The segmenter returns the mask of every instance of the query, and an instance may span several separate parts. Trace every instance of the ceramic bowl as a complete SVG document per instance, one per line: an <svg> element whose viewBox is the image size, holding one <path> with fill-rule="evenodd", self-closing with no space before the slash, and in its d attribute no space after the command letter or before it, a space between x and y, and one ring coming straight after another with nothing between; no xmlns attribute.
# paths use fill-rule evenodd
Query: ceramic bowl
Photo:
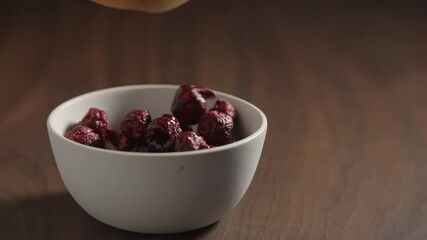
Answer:
<svg viewBox="0 0 427 240"><path fill-rule="evenodd" d="M175 91L180 86L170 85L137 85L111 88L96 91L81 95L62 103L51 112L46 123L51 145L59 172L68 190L77 203L89 214L100 221L120 229L145 233L176 233L196 229L214 223L228 214L240 201L250 185L258 164L262 150L267 129L267 120L262 111L252 104L235 96L215 91L218 96L226 99L234 105L241 121L239 126L243 134L243 138L231 144L199 151L162 153L142 153L115 151L86 146L69 140L64 137L66 129L71 125L80 121L89 108L94 107L105 110L109 116L110 128L119 129L120 120L132 109L148 109L154 118L170 112L170 107Z"/></svg>

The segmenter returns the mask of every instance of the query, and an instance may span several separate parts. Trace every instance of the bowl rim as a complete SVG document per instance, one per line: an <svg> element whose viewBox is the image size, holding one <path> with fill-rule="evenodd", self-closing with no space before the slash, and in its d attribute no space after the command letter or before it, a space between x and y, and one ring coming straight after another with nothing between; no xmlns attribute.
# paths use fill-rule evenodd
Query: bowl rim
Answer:
<svg viewBox="0 0 427 240"><path fill-rule="evenodd" d="M62 109L89 95L135 89L164 89L177 88L181 85L167 84L140 84L136 85L127 85L105 88L78 95L67 100L56 106L49 114L47 120L47 127L49 132L54 134L60 139L78 147L92 151L98 151L101 153L115 154L123 156L141 156L158 157L185 156L200 155L228 150L234 148L241 146L252 140L267 130L267 124L268 126L267 118L263 112L255 105L243 99L233 95L212 89L216 93L222 95L227 98L242 102L255 110L261 119L261 123L257 130L248 136L232 143L208 149L203 149L195 151L173 152L157 152L153 153L120 151L87 146L67 139L64 135L59 133L53 129L53 118L56 113Z"/></svg>

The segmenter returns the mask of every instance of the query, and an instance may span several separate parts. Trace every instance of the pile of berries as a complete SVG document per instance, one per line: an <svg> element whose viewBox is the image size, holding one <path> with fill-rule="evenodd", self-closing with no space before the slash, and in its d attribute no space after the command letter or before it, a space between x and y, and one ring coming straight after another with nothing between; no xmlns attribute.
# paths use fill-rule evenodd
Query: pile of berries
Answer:
<svg viewBox="0 0 427 240"><path fill-rule="evenodd" d="M172 105L171 110L172 114L165 114L153 120L149 111L141 109L132 110L125 116L121 123L121 128L119 132L113 130L108 128L108 117L105 111L95 108L91 108L79 123L73 126L65 135L68 139L85 145L113 150L140 152L171 152L190 151L210 148L227 144L233 142L234 119L236 115L235 108L225 99L217 98L215 94L212 90L202 86L192 85L182 85L177 90ZM207 99L216 99L215 104L212 108L208 110Z"/></svg>

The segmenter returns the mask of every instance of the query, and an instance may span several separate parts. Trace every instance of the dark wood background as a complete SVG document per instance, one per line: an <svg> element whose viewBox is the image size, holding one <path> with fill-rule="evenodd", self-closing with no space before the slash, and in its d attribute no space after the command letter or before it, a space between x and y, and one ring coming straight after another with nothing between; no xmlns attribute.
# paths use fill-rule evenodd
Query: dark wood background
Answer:
<svg viewBox="0 0 427 240"><path fill-rule="evenodd" d="M427 239L427 5L419 1L358 1L354 3L343 1L256 1L201 0L193 1L171 12L157 15L108 9L86 1L0 1L0 240L19 239ZM264 110L269 120L269 130L263 154L255 177L245 197L232 213L218 223L203 229L176 235L146 235L117 230L101 223L89 216L72 200L61 180L49 145L45 124L48 113L64 100L89 91L112 86L147 83L198 83L239 96L254 103Z"/></svg>

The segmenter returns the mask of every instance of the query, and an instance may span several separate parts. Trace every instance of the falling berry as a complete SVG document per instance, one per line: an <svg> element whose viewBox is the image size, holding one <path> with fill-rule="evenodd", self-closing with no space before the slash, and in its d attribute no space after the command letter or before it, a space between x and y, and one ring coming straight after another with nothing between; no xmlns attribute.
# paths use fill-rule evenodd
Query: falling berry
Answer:
<svg viewBox="0 0 427 240"><path fill-rule="evenodd" d="M171 110L173 115L178 118L178 119L182 125L189 125L196 124L201 116L207 111L207 104L206 99L216 97L213 91L205 87L194 85L183 85L176 91Z"/></svg>

